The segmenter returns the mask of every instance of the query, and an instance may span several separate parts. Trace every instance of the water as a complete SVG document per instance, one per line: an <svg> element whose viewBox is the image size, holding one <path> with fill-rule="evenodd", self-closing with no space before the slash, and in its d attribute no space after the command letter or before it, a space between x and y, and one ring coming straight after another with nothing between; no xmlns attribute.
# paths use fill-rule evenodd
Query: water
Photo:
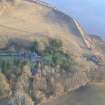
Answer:
<svg viewBox="0 0 105 105"><path fill-rule="evenodd" d="M69 94L62 97L58 99L51 103L45 104L46 105L105 105L105 84L100 84L102 85L98 84L96 85L90 85L83 87L82 87L79 89L70 93Z"/></svg>
<svg viewBox="0 0 105 105"><path fill-rule="evenodd" d="M82 25L85 29L87 31L90 33L95 34L101 36L104 40L105 38L105 28L104 30L105 24L105 0L44 0L42 1L46 1L52 5L54 5L59 9L63 11L73 17L74 17L79 20Z"/></svg>
<svg viewBox="0 0 105 105"><path fill-rule="evenodd" d="M44 104L45 105L105 105L105 84L100 84L94 85L90 84L92 85L88 85L84 87L82 87L77 90L72 92L67 95L61 97L56 100L55 100L50 103ZM1 102L0 100L0 105L7 105L7 100L2 100Z"/></svg>

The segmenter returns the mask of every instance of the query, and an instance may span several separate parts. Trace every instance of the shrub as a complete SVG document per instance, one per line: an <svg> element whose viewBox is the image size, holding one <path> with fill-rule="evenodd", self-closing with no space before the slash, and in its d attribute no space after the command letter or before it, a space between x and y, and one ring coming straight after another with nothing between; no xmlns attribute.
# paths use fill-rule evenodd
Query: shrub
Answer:
<svg viewBox="0 0 105 105"><path fill-rule="evenodd" d="M74 63L74 61L69 55L69 54L64 53L64 51L62 49L62 42L59 40L53 39L49 41L49 46L47 47L46 48L42 55L42 62L45 66L46 65L50 66L55 67L59 65L59 66L61 70L70 71L70 67L71 69Z"/></svg>
<svg viewBox="0 0 105 105"><path fill-rule="evenodd" d="M51 53L47 52L43 54L42 59L42 63L45 65L51 65L49 66L53 65L53 55Z"/></svg>
<svg viewBox="0 0 105 105"><path fill-rule="evenodd" d="M11 61L6 60L2 60L1 63L1 68L3 73L5 74L10 70L12 66L10 62Z"/></svg>
<svg viewBox="0 0 105 105"><path fill-rule="evenodd" d="M30 49L31 52L38 52L38 48L39 46L37 41L34 41L31 46Z"/></svg>
<svg viewBox="0 0 105 105"><path fill-rule="evenodd" d="M52 38L49 42L48 49L51 51L57 51L61 50L62 46L62 44L61 40L53 39Z"/></svg>
<svg viewBox="0 0 105 105"><path fill-rule="evenodd" d="M66 70L70 70L70 69L73 65L74 61L73 60L69 55L62 52L56 52L54 55L53 61L54 59L53 63L54 61L55 66L59 65L60 67L60 69Z"/></svg>
<svg viewBox="0 0 105 105"><path fill-rule="evenodd" d="M91 52L85 52L83 55L83 57L87 58L85 59L92 62L96 64L99 64L100 63L100 59L95 55Z"/></svg>

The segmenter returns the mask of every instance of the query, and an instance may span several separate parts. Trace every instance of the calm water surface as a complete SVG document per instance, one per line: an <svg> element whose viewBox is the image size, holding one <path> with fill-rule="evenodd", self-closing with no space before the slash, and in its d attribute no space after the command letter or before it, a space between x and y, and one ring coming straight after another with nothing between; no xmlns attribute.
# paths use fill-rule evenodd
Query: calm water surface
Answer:
<svg viewBox="0 0 105 105"><path fill-rule="evenodd" d="M66 95L51 103L45 104L48 105L105 105L105 83L103 86L103 84L101 85L90 85L83 87L82 87L79 89L75 91L70 93L71 94Z"/></svg>

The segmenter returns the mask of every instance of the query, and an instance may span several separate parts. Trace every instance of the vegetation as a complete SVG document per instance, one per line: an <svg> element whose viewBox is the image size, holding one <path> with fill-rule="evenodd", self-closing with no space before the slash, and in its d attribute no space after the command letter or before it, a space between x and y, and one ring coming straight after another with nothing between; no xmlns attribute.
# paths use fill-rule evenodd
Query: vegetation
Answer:
<svg viewBox="0 0 105 105"><path fill-rule="evenodd" d="M88 51L84 53L83 56L84 57L85 57L87 61L90 61L96 64L99 64L100 62L100 58L99 58L91 52L89 51Z"/></svg>
<svg viewBox="0 0 105 105"><path fill-rule="evenodd" d="M94 55L91 51L88 50L83 53L83 57L90 57Z"/></svg>
<svg viewBox="0 0 105 105"><path fill-rule="evenodd" d="M29 96L25 93L18 92L14 98L11 98L10 103L9 101L10 105L34 105L34 103L31 98L30 96Z"/></svg>
<svg viewBox="0 0 105 105"><path fill-rule="evenodd" d="M5 73L5 75L8 80L7 86L9 84L13 98L10 100L10 105L33 105L34 103L38 103L38 104L45 100L47 98L51 98L49 97L54 95L64 94L61 92L65 92L67 89L71 88L70 84L67 82L65 82L67 77L68 80L70 76L70 80L72 79L72 75L75 75L74 72L72 74L71 72L75 70L74 67L75 62L71 55L67 53L63 50L63 45L62 41L55 39L50 39L44 50L38 51L39 47L38 45L39 43L37 41L33 42L32 46L29 47L28 50L26 48L25 53L27 53L32 54L31 58L27 59L22 60L22 59L15 57L17 58L10 56L9 58L7 57L2 57L2 59L0 59L0 65L2 72L3 76ZM36 51L37 55L40 55L40 59L38 62L34 63L33 64L32 58ZM77 74L76 76L81 79L80 80L81 81L82 74L79 74L79 77ZM1 81L0 85L1 87L1 91L4 86L4 83L3 86ZM33 77L35 74L36 76L36 73L40 73L34 78ZM85 78L83 75L83 79ZM79 79L77 80L78 82L79 80Z"/></svg>
<svg viewBox="0 0 105 105"><path fill-rule="evenodd" d="M47 47L49 51L58 51L62 50L62 41L60 40L54 39L50 39L49 41L49 45Z"/></svg>
<svg viewBox="0 0 105 105"><path fill-rule="evenodd" d="M2 98L7 96L11 93L9 93L10 91L9 84L8 84L6 79L4 75L0 72L0 98Z"/></svg>
<svg viewBox="0 0 105 105"><path fill-rule="evenodd" d="M40 53L41 55L41 64L45 66L47 65L47 66L55 68L55 67L59 67L59 69L66 71L70 71L72 68L74 64L74 61L70 55L66 53L62 50L63 45L61 40L54 39L50 39L48 44L43 52L40 52L38 50L38 42L36 41L33 42L32 46L30 46L29 51L33 52L31 53L36 52L38 54ZM14 67L20 69L28 62L30 62L29 64L32 62L28 61L22 61L18 59L14 58L10 57L12 58L6 58L0 59L0 66L3 73L6 74L12 72L14 71L12 71Z"/></svg>
<svg viewBox="0 0 105 105"><path fill-rule="evenodd" d="M68 55L70 54L64 53L64 51L62 49L62 42L59 40L55 39L51 39L49 42L49 43L42 55L42 62L45 66L46 65L54 67L59 66L60 68L61 69L67 71L69 71L72 67L74 63L74 61L71 56Z"/></svg>
<svg viewBox="0 0 105 105"><path fill-rule="evenodd" d="M32 46L30 46L29 50L32 52L38 52L38 48L39 46L37 41L34 41L32 44Z"/></svg>

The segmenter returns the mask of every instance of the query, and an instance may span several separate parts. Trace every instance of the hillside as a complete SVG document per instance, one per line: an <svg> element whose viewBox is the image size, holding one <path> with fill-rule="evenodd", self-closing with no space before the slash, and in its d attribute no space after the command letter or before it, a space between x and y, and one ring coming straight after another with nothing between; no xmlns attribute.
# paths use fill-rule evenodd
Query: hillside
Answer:
<svg viewBox="0 0 105 105"><path fill-rule="evenodd" d="M61 12L55 8L48 6L45 4L38 2L39 3L33 2L23 1L20 5L16 6L14 6L10 4L3 4L1 3L0 7L1 9L0 14L1 12L0 19L0 29L1 43L4 39L4 42L8 40L8 38L21 38L19 37L24 38L28 37L29 40L31 40L35 38L37 36L43 37L43 36L60 38L61 40L65 40L64 43L66 47L64 48L71 51L81 53L82 49L85 49L90 48L89 37L87 34L80 25L77 20L72 19L71 17ZM69 45L71 46L68 46Z"/></svg>
<svg viewBox="0 0 105 105"><path fill-rule="evenodd" d="M5 11L0 15L0 28L1 32L0 36L2 37L8 36L8 38L11 37L18 37L20 36L24 38L28 35L29 40L30 39L32 38L32 39L37 35L41 36L44 35L49 37L53 37L60 38L63 40L65 39L65 43L68 50L69 49L71 48L74 50L80 51L82 47L86 46L85 45L84 42L83 37L82 35L86 33L82 32L81 33L82 29L81 31L78 24L78 26L76 25L74 20L70 17L59 11L53 8L47 7L40 4L38 4L30 2L24 1L22 4L17 7L11 6L7 6L9 7L5 8L4 9L1 4L1 8L3 8L3 10L2 9L0 10ZM68 48L69 43L71 46L72 47Z"/></svg>
<svg viewBox="0 0 105 105"><path fill-rule="evenodd" d="M105 55L104 50L105 46L105 42L100 39L100 38L96 36L90 35L82 28L78 21L69 16L53 7L52 7L45 3L40 1L35 1L25 0L18 4L15 4L9 1L5 2L0 2L0 61L0 105L4 104L5 105L36 105L44 103L48 100L52 100L76 90L81 87L94 82L100 83L99 82L105 83ZM6 55L5 57L2 55Z"/></svg>

